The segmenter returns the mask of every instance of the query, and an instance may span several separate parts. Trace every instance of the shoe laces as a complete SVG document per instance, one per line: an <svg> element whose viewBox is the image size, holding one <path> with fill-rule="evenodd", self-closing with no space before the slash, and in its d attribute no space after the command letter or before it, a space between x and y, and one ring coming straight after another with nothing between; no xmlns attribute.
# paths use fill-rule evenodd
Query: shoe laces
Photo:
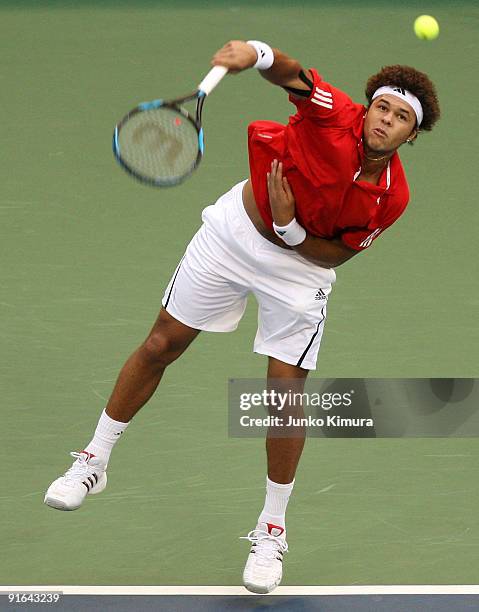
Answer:
<svg viewBox="0 0 479 612"><path fill-rule="evenodd" d="M85 455L85 453L74 452L70 452L70 455L76 459L72 466L64 475L65 481L75 481L82 480L87 474L90 467L88 461L88 456Z"/></svg>
<svg viewBox="0 0 479 612"><path fill-rule="evenodd" d="M285 539L280 537L274 536L267 532L261 529L254 529L247 534L249 535L240 537L240 539L245 539L251 542L255 546L254 551L257 556L256 559L261 562L266 563L278 558L278 552L283 553L288 551L288 545Z"/></svg>

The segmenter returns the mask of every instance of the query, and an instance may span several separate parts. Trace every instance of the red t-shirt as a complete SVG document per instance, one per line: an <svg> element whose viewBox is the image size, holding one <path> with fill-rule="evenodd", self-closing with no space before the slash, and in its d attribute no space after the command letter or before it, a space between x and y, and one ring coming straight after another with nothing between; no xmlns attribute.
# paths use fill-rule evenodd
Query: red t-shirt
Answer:
<svg viewBox="0 0 479 612"><path fill-rule="evenodd" d="M296 219L312 234L326 239L339 238L348 246L357 250L367 248L378 235L399 218L408 203L409 191L403 168L397 153L393 155L380 177L378 185L354 180L360 174L363 126L366 108L353 102L345 93L323 81L315 70L310 70L313 77L313 91L309 97L288 97L296 105L297 113L289 118L288 126L269 121L256 121L248 126L249 163L253 190L258 208L265 223L272 228L272 218L267 188L266 175L274 158L283 162L283 171L290 184L296 200Z"/></svg>

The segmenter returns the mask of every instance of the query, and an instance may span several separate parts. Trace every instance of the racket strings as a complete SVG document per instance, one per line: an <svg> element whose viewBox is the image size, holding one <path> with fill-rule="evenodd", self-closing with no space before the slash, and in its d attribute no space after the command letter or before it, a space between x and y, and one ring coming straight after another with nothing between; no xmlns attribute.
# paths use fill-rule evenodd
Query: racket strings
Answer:
<svg viewBox="0 0 479 612"><path fill-rule="evenodd" d="M122 160L135 172L141 175L148 180L160 183L171 184L190 173L196 164L198 156L198 134L195 126L180 110L168 107L162 107L138 113L131 117L123 126L119 133L118 144Z"/></svg>

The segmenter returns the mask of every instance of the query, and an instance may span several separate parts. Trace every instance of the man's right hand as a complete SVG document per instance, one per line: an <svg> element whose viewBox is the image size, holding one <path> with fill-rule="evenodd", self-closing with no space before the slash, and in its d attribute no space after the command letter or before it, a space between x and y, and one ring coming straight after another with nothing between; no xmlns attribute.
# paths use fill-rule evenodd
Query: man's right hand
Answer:
<svg viewBox="0 0 479 612"><path fill-rule="evenodd" d="M219 65L227 67L230 73L237 73L254 66L257 60L257 53L254 47L244 41L234 40L227 43L220 49L216 52L211 61L212 66Z"/></svg>

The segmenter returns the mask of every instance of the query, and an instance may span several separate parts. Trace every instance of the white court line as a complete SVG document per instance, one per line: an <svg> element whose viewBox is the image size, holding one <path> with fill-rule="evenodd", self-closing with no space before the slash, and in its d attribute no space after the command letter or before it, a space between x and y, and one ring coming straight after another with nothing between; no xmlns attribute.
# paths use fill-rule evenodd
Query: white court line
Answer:
<svg viewBox="0 0 479 612"><path fill-rule="evenodd" d="M0 592L25 592L29 591L40 592L62 592L67 595L206 595L210 596L215 595L256 595L247 591L244 587L232 586L86 586L64 585L30 585L0 586ZM351 595L460 595L479 594L479 585L388 585L338 586L279 586L270 595L274 596L297 595L327 595L332 596Z"/></svg>

